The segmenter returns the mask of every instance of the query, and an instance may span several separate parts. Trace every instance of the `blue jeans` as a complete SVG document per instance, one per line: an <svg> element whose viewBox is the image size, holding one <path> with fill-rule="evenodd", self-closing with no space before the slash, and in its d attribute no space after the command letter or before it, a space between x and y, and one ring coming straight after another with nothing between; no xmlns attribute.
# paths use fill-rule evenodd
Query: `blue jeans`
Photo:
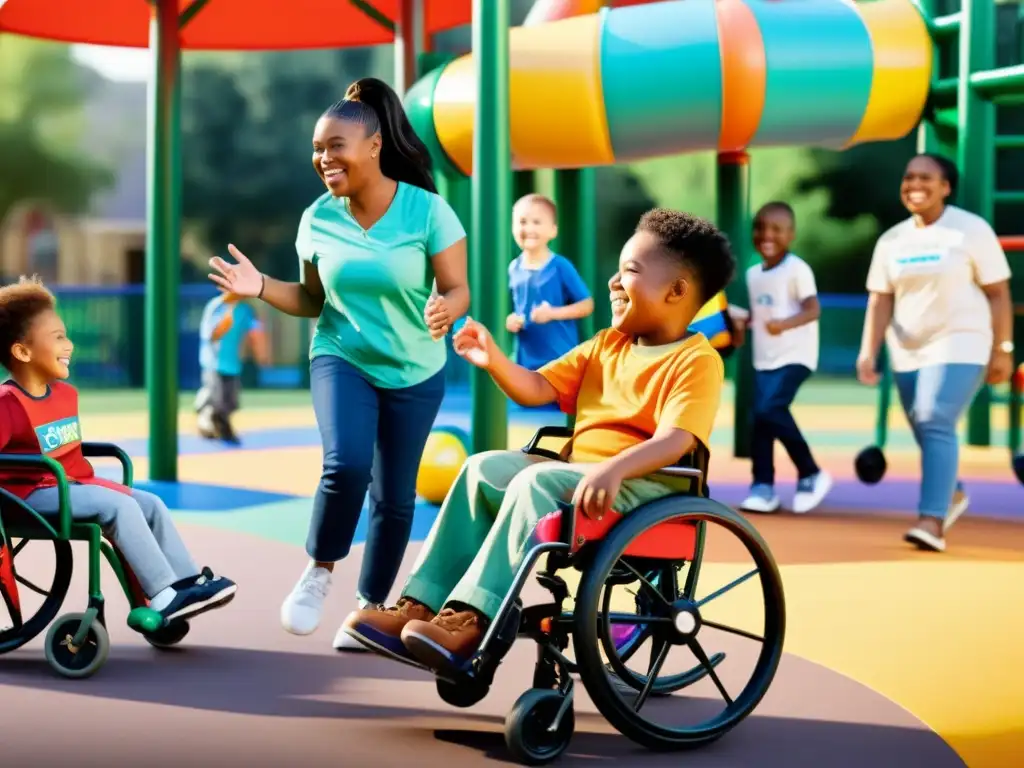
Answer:
<svg viewBox="0 0 1024 768"><path fill-rule="evenodd" d="M901 403L921 451L921 487L918 511L920 515L945 519L957 484L959 452L957 424L982 384L986 368L980 365L964 364L945 364L924 367L915 371L895 373L894 378Z"/></svg>
<svg viewBox="0 0 1024 768"><path fill-rule="evenodd" d="M405 388L387 389L372 386L353 365L335 356L325 355L313 358L310 368L313 406L323 445L323 472L314 499L312 516L306 548L312 560L329 563L345 558L349 552L369 486L369 518L367 538L358 587L359 597L371 603L385 603L395 580L410 537L416 498L416 478L424 447L440 407L446 386L444 369L420 384Z"/></svg>
<svg viewBox="0 0 1024 768"><path fill-rule="evenodd" d="M784 447L794 464L800 479L814 476L820 471L802 434L789 409L800 387L811 374L810 369L802 365L793 364L770 370L755 370L753 428L751 454L754 485L774 485L774 443L777 439Z"/></svg>

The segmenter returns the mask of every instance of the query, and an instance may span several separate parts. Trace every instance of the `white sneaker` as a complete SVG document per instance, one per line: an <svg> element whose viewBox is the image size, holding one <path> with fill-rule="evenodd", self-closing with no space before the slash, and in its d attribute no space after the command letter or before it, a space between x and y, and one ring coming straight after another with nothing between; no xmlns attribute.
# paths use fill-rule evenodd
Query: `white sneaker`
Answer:
<svg viewBox="0 0 1024 768"><path fill-rule="evenodd" d="M946 543L944 537L939 537L919 527L916 526L907 532L904 536L905 541L914 545L920 549L928 551L943 552L946 550Z"/></svg>
<svg viewBox="0 0 1024 768"><path fill-rule="evenodd" d="M812 477L804 478L798 482L797 489L792 502L792 512L799 514L804 514L816 508L830 491L833 485L833 480L829 473L822 470Z"/></svg>
<svg viewBox="0 0 1024 768"><path fill-rule="evenodd" d="M308 635L315 631L319 625L322 617L324 601L330 589L332 581L331 573L326 568L318 567L311 563L306 570L295 587L282 604L280 617L283 628L290 633L298 635Z"/></svg>
<svg viewBox="0 0 1024 768"><path fill-rule="evenodd" d="M946 516L943 522L942 530L944 535L950 529L967 510L969 505L969 498L963 490L958 489L955 492Z"/></svg>
<svg viewBox="0 0 1024 768"><path fill-rule="evenodd" d="M368 652L369 648L365 645L357 640L346 632L343 626L338 629L333 642L333 647L335 650L349 652Z"/></svg>
<svg viewBox="0 0 1024 768"><path fill-rule="evenodd" d="M772 513L777 511L780 507L781 503L779 498L775 493L772 486L760 484L756 484L751 489L750 493L740 506L741 510L750 512L761 513Z"/></svg>

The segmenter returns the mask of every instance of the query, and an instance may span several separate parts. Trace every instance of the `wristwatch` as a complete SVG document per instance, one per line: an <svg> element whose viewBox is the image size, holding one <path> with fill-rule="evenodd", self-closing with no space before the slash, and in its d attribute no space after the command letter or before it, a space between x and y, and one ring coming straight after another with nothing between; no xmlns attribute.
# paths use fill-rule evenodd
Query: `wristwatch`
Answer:
<svg viewBox="0 0 1024 768"><path fill-rule="evenodd" d="M997 350L1004 353L1010 354L1014 352L1015 348L1013 341L1006 340L1008 341L1003 341L997 344Z"/></svg>

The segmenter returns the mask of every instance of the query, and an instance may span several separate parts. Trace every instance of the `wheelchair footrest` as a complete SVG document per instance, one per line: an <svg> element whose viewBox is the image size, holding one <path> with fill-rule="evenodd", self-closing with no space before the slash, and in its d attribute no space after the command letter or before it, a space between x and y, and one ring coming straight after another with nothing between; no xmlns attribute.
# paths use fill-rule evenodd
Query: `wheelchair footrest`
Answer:
<svg viewBox="0 0 1024 768"><path fill-rule="evenodd" d="M140 607L132 610L127 617L127 623L130 628L141 634L152 634L164 628L167 623L165 618L158 612L147 607Z"/></svg>

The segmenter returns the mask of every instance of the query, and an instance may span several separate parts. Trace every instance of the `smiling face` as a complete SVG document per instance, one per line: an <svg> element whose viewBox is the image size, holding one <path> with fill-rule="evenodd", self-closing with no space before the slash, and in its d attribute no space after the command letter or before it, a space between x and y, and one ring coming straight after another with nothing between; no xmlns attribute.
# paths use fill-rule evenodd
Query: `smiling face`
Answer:
<svg viewBox="0 0 1024 768"><path fill-rule="evenodd" d="M350 197L361 190L368 180L380 172L380 161L381 137L379 133L367 134L366 127L358 122L325 116L317 122L314 132L312 162L315 170L334 197Z"/></svg>
<svg viewBox="0 0 1024 768"><path fill-rule="evenodd" d="M684 268L662 253L661 245L654 235L641 231L633 235L624 246L620 254L619 269L609 282L613 328L651 344L668 343L682 337L693 313L688 311L697 293Z"/></svg>
<svg viewBox="0 0 1024 768"><path fill-rule="evenodd" d="M795 230L792 218L786 209L768 207L759 212L754 222L753 231L753 243L757 251L761 256L766 266L771 267L779 263L789 250L795 236Z"/></svg>
<svg viewBox="0 0 1024 768"><path fill-rule="evenodd" d="M919 156L911 160L905 171L900 189L901 201L911 214L929 219L938 217L951 191L949 181L944 177L942 168L930 157Z"/></svg>
<svg viewBox="0 0 1024 768"><path fill-rule="evenodd" d="M543 251L557 235L557 228L555 214L550 205L542 201L526 199L518 203L513 210L513 234L515 241L519 248L526 252Z"/></svg>
<svg viewBox="0 0 1024 768"><path fill-rule="evenodd" d="M15 343L12 348L12 363L31 370L32 375L47 381L68 379L70 373L69 367L74 347L67 334L66 327L55 310L44 310L33 319L24 338Z"/></svg>

